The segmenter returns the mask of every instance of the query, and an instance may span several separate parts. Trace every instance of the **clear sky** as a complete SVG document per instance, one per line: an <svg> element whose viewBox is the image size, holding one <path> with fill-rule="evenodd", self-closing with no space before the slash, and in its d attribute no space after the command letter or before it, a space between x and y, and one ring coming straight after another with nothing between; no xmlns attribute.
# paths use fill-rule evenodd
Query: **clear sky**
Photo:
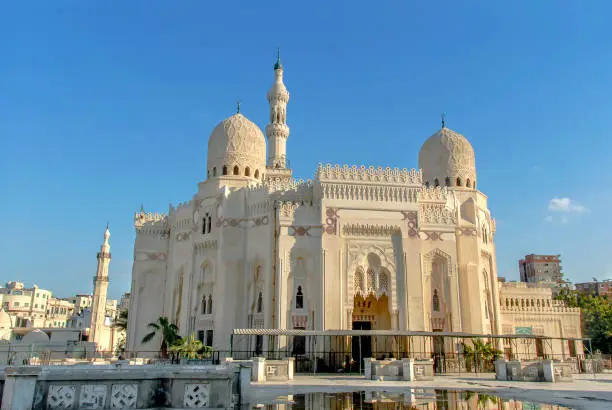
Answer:
<svg viewBox="0 0 612 410"><path fill-rule="evenodd" d="M237 98L242 101L242 112L263 128L267 121L266 93L272 83L276 47L280 45L290 99L288 153L295 175L311 179L318 162L416 168L420 145L440 127L440 112L447 112L447 126L467 136L475 148L479 187L489 198L489 205L497 221L497 251L499 276L518 279L517 260L527 253L562 253L565 275L575 281L612 277L609 240L612 169L612 142L608 123L612 115L612 33L609 22L612 1L303 1L42 1L2 2L0 8L0 180L2 227L0 238L0 281L19 280L51 290L60 296L90 291L106 221L110 221L112 254L110 296L116 297L129 290L134 238L133 215L143 202L146 211L167 212L168 204L190 200L205 175L208 134L220 120L234 113Z"/></svg>

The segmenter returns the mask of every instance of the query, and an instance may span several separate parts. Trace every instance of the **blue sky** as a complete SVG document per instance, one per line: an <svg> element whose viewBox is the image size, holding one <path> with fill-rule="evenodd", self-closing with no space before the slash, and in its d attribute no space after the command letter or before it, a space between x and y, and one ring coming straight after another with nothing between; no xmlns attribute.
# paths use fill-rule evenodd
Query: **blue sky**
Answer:
<svg viewBox="0 0 612 410"><path fill-rule="evenodd" d="M489 205L496 219L499 276L518 279L517 260L526 253L561 253L566 276L575 281L612 277L608 232L612 226L607 205L612 202L610 154L612 147L608 123L612 115L612 51L608 17L612 10L612 2L526 1L308 1L58 1L3 2L0 9L0 181L2 223L0 281L17 280L47 288L62 296L91 290L104 227L110 221L112 254L110 295L116 297L129 290L134 237L133 214L142 202L147 210L165 212L169 203L189 200L206 174L206 152L209 133L220 120L234 113L236 99L242 100L242 112L263 128L267 121L266 93L271 84L276 47L281 46L287 86L290 92L288 154L296 176L311 177L319 161L415 168L420 144L440 127L440 112L447 112L447 126L467 136L475 147L479 187L489 198Z"/></svg>

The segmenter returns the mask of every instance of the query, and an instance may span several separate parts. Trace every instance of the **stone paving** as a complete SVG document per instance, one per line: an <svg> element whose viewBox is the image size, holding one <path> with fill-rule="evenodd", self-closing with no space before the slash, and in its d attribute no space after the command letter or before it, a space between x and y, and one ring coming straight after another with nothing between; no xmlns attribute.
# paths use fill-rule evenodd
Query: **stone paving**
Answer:
<svg viewBox="0 0 612 410"><path fill-rule="evenodd" d="M257 399L272 398L279 395L319 392L346 392L362 390L369 390L395 392L404 391L408 388L463 390L490 392L500 397L535 402L555 404L575 409L612 409L612 374L590 374L574 375L574 382L547 383L541 382L512 382L496 381L493 374L481 374L477 375L438 376L432 381L411 382L391 381L378 381L366 380L359 376L333 375L323 375L313 376L297 375L293 381L287 382L273 382L251 383L249 396Z"/></svg>

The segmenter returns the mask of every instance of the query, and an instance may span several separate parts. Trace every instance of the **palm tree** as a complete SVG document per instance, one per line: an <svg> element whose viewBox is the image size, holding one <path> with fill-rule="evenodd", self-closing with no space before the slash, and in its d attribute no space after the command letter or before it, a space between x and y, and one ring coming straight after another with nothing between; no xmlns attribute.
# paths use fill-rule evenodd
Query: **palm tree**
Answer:
<svg viewBox="0 0 612 410"><path fill-rule="evenodd" d="M127 330L128 320L128 309L124 309L119 312L119 313L118 317L113 321L112 327L119 329L120 331L124 331Z"/></svg>
<svg viewBox="0 0 612 410"><path fill-rule="evenodd" d="M162 358L166 358L167 356L168 347L174 344L180 338L178 334L179 328L174 324L169 322L168 318L164 316L160 316L156 322L150 323L146 326L154 330L144 336L141 343L147 343L150 341L159 333L161 334L161 340L160 353Z"/></svg>
<svg viewBox="0 0 612 410"><path fill-rule="evenodd" d="M204 345L200 340L196 339L193 333L191 335L185 338L181 339L175 344L169 348L170 351L177 354L180 357L187 359L196 359L200 357L200 351L210 347Z"/></svg>

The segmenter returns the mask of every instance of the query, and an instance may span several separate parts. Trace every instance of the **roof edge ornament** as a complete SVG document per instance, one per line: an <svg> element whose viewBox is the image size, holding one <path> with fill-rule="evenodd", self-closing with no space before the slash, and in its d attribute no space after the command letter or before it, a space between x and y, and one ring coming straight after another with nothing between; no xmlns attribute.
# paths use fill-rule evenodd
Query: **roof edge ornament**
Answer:
<svg viewBox="0 0 612 410"><path fill-rule="evenodd" d="M281 62L280 53L280 47L277 47L277 58L274 67L275 70L284 68L283 67Z"/></svg>

